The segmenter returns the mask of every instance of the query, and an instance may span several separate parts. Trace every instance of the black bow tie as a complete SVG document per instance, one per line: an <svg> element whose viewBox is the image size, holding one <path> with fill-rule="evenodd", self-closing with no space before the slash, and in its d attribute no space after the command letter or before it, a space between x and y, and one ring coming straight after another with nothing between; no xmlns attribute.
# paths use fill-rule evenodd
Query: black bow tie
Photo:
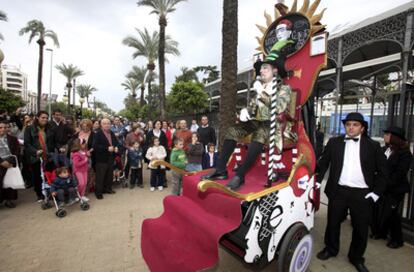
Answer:
<svg viewBox="0 0 414 272"><path fill-rule="evenodd" d="M359 140L359 138L345 137L345 141L352 140L355 142L358 142Z"/></svg>

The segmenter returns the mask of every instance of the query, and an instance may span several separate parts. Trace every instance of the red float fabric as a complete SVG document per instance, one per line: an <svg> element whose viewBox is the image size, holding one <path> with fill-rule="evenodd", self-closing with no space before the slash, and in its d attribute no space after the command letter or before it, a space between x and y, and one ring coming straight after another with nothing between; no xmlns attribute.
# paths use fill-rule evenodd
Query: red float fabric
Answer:
<svg viewBox="0 0 414 272"><path fill-rule="evenodd" d="M159 218L153 219L145 219L142 225L141 246L143 256L148 266L151 271L197 271L214 266L218 261L218 242L222 235L235 229L240 225L241 219L241 212L240 201L213 190L205 193L198 192L197 187L200 176L192 176L190 177L185 177L182 196L169 196L164 199L164 212Z"/></svg>

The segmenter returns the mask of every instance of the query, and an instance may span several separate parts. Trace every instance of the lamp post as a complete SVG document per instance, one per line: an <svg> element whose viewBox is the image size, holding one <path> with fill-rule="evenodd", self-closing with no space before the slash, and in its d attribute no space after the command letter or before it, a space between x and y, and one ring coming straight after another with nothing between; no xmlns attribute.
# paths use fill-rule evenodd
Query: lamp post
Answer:
<svg viewBox="0 0 414 272"><path fill-rule="evenodd" d="M53 68L52 70L53 64L53 49L49 48L47 48L46 51L49 51L51 53L50 56L50 76L49 87L48 104L48 109L49 117L51 120L51 101L52 83L52 74Z"/></svg>

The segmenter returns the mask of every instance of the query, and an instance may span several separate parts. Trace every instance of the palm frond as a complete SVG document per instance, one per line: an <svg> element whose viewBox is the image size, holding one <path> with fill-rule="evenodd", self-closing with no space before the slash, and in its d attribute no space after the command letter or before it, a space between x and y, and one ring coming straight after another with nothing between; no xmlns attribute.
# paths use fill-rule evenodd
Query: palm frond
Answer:
<svg viewBox="0 0 414 272"><path fill-rule="evenodd" d="M8 21L8 19L7 15L4 11L0 10L0 21Z"/></svg>
<svg viewBox="0 0 414 272"><path fill-rule="evenodd" d="M63 63L60 65L56 65L55 67L61 74L67 78L68 83L70 83L73 79L78 77L84 75L84 72L77 67L72 64L67 65Z"/></svg>
<svg viewBox="0 0 414 272"><path fill-rule="evenodd" d="M60 45L59 44L58 38L56 33L52 30L46 30L45 33L45 37L47 37L51 39L52 39L53 42L55 46L59 48Z"/></svg>

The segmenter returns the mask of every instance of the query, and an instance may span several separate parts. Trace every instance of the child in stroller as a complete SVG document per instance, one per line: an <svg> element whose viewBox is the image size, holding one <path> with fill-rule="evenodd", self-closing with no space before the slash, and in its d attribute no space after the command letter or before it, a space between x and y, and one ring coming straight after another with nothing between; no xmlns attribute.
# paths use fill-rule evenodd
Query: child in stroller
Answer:
<svg viewBox="0 0 414 272"><path fill-rule="evenodd" d="M56 216L61 217L66 216L66 212L63 208L64 204L71 205L76 202L80 201L80 206L82 210L89 210L89 203L80 198L79 192L77 190L77 182L70 177L70 173L68 167L60 167L56 169L56 167L52 161L48 161L44 165L42 160L41 165L45 167L41 167L41 172L43 180L42 187L45 198L42 204L42 209L46 209L51 208L53 204L49 201L52 200L56 209ZM68 195L68 199L64 198Z"/></svg>
<svg viewBox="0 0 414 272"><path fill-rule="evenodd" d="M66 203L65 199L65 195L68 195L69 198L67 204L69 206L77 202L76 198L77 186L77 182L72 178L70 176L68 168L64 167L59 167L56 171L57 176L51 185L51 193L53 197L57 197L59 207L62 207L64 203Z"/></svg>

